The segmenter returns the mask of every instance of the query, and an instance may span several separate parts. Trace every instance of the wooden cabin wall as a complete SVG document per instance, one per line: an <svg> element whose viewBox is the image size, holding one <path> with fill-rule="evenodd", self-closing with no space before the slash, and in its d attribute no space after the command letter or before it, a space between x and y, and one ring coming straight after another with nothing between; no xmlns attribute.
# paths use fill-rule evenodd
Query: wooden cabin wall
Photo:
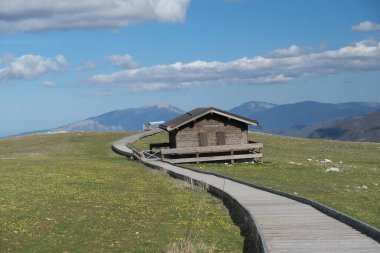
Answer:
<svg viewBox="0 0 380 253"><path fill-rule="evenodd" d="M175 131L171 131L170 133L169 131L169 140L170 148L174 148L178 147L176 145L176 133Z"/></svg>
<svg viewBox="0 0 380 253"><path fill-rule="evenodd" d="M188 147L199 147L199 133L207 133L207 142L208 146L213 146L217 145L217 135L222 136L224 135L216 133L220 132L224 132L226 145L243 144L248 143L248 127L246 124L233 120L229 120L224 117L219 115L213 114L202 118L195 122L189 124L185 126L177 132L175 136L177 148Z"/></svg>

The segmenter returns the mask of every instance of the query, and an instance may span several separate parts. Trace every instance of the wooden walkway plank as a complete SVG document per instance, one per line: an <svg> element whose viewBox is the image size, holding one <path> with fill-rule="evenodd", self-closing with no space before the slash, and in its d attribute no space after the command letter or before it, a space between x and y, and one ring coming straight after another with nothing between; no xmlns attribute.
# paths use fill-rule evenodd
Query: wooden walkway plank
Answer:
<svg viewBox="0 0 380 253"><path fill-rule="evenodd" d="M212 175L205 174L186 169L160 161L144 161L151 166L159 167L166 171L174 172L178 174L204 183L220 190L231 196L241 204L249 213L260 231L264 248L264 252L283 253L308 252L331 252L380 253L380 244L371 238L365 235L345 224L328 216L309 205L304 204L291 199L261 190L223 178ZM126 146L128 143L144 136L144 133L136 135L130 136L115 142L114 149L120 149L119 153L132 154L132 151Z"/></svg>

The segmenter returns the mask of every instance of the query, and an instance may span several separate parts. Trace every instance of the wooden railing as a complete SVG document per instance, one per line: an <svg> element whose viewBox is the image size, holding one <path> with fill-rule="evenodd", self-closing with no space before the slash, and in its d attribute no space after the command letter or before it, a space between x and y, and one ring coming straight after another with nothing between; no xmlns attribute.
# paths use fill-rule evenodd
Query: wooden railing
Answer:
<svg viewBox="0 0 380 253"><path fill-rule="evenodd" d="M235 160L242 159L257 159L261 161L263 156L262 152L263 144L261 143L248 143L250 144L226 145L215 146L195 147L182 148L166 149L161 149L161 159L166 162L173 163L189 163L194 162L217 161L230 160L233 164ZM184 154L186 156L196 156L194 157L187 157L183 158Z"/></svg>
<svg viewBox="0 0 380 253"><path fill-rule="evenodd" d="M141 151L141 159L150 160L161 160L161 152L158 150L144 150L146 151Z"/></svg>
<svg viewBox="0 0 380 253"><path fill-rule="evenodd" d="M263 144L261 143L251 142L246 144L212 146L198 147L176 148L171 149L163 148L168 146L168 143L163 143L151 144L151 147L161 147L160 149L146 150L141 151L132 145L127 145L133 152L134 157L140 160L145 161L160 160L174 164L181 163L203 162L210 161L230 161L232 164L236 160L248 159L262 162L263 156L262 150Z"/></svg>
<svg viewBox="0 0 380 253"><path fill-rule="evenodd" d="M132 151L133 156L139 160L145 161L150 160L161 160L161 154L160 150L144 150L142 151L133 146L134 145L129 144L128 146Z"/></svg>
<svg viewBox="0 0 380 253"><path fill-rule="evenodd" d="M260 143L249 143L249 144L227 145L214 146L196 147L177 148L169 149L161 149L161 152L163 155L168 154L184 154L203 153L215 153L219 152L238 151L242 151L251 150L262 149L264 144Z"/></svg>
<svg viewBox="0 0 380 253"><path fill-rule="evenodd" d="M164 142L166 143L152 143L148 146L150 146L150 150L164 148L168 148L170 147L170 143Z"/></svg>

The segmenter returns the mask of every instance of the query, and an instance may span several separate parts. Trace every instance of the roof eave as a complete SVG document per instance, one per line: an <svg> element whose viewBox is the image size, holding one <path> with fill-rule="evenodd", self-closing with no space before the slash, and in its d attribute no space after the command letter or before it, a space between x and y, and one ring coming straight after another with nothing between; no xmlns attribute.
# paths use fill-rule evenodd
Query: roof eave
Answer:
<svg viewBox="0 0 380 253"><path fill-rule="evenodd" d="M159 128L163 130L168 131L167 128L168 130L168 126L161 124L160 123Z"/></svg>
<svg viewBox="0 0 380 253"><path fill-rule="evenodd" d="M226 117L229 118L245 123L248 125L258 125L258 122L254 120L247 120L240 117L235 116L221 112L217 110L213 109L212 108L211 110L207 112L211 112L216 113L218 114Z"/></svg>
<svg viewBox="0 0 380 253"><path fill-rule="evenodd" d="M229 113L225 113L213 107L203 113L200 114L195 117L189 119L176 125L170 126L169 126L162 124L159 126L160 128L169 132L175 129L177 129L187 124L204 116L210 113L215 113L219 115L223 116L227 118L233 119L237 121L242 122L248 125L252 125L256 126L260 124L255 120L251 120L240 117L237 114L236 116Z"/></svg>

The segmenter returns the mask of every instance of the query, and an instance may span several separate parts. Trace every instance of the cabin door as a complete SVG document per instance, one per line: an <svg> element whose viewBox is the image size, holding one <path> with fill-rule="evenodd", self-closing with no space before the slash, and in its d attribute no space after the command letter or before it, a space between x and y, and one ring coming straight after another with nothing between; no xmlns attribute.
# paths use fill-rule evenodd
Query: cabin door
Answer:
<svg viewBox="0 0 380 253"><path fill-rule="evenodd" d="M216 135L216 141L217 145L225 145L226 143L225 133L223 132L217 132Z"/></svg>
<svg viewBox="0 0 380 253"><path fill-rule="evenodd" d="M204 146L208 146L208 137L206 132L200 132L198 137L199 145L200 147Z"/></svg>

